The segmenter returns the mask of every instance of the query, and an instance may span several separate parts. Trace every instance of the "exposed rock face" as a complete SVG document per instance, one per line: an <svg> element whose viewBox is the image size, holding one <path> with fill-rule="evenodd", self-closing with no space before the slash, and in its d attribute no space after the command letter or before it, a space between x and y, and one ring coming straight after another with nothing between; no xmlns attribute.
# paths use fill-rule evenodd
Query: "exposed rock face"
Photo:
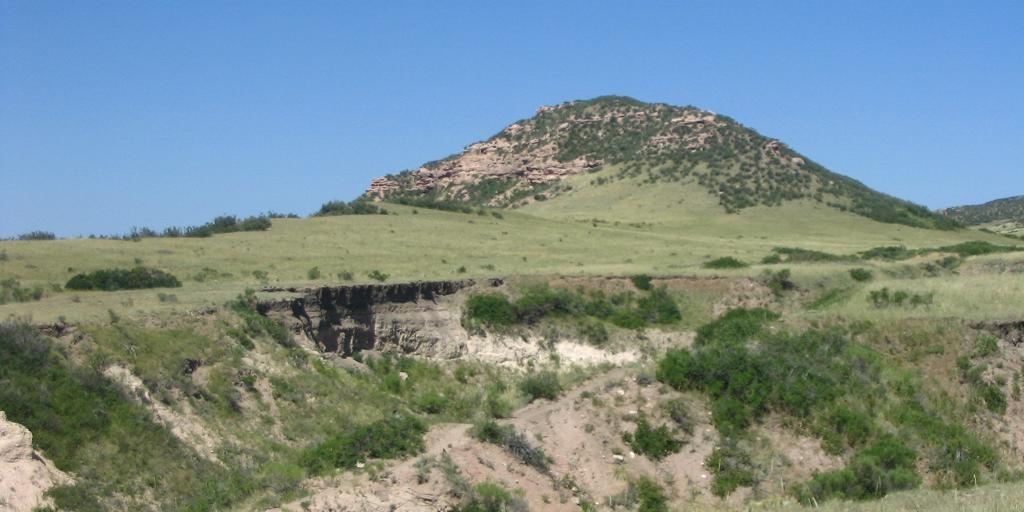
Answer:
<svg viewBox="0 0 1024 512"><path fill-rule="evenodd" d="M58 469L49 461L32 449L32 433L22 425L8 421L4 412L0 410L0 512L29 511L36 507L49 505L50 502L42 496L51 487L72 482L70 478Z"/></svg>
<svg viewBox="0 0 1024 512"><path fill-rule="evenodd" d="M460 341L467 335L461 331L459 305L445 305L457 292L478 285L472 280L455 281L431 281L378 285L361 285L318 288L301 297L285 301L259 303L257 308L260 313L283 319L316 343L321 351L338 353L346 357L359 350L377 350L402 352L449 359L463 356L466 351L465 343ZM500 286L503 281L496 279L485 282L482 286Z"/></svg>
<svg viewBox="0 0 1024 512"><path fill-rule="evenodd" d="M373 285L326 287L306 291L304 296L286 300L262 302L256 306L259 313L287 324L302 342L315 344L319 351L347 357L357 351L366 350L407 354L439 359L468 358L521 368L530 362L541 363L553 358L569 363L592 365L604 363L620 364L638 359L638 354L632 351L614 353L570 340L560 341L550 348L535 334L502 335L491 333L469 333L461 325L462 306L469 293L504 286L501 279L482 280L434 281Z"/></svg>
<svg viewBox="0 0 1024 512"><path fill-rule="evenodd" d="M586 150L575 148L582 141L617 136L637 137L629 151L636 155L675 150L695 151L707 147L726 123L714 114L689 107L679 108L661 104L649 105L625 99L612 98L587 102L572 102L538 108L536 117L512 124L490 139L467 146L461 153L440 161L429 163L410 173L373 179L366 193L367 198L382 199L397 195L436 195L441 198L500 206L510 204L516 199L528 199L530 190L600 166L621 158L600 150ZM474 191L474 187L489 181L501 182L487 192Z"/></svg>

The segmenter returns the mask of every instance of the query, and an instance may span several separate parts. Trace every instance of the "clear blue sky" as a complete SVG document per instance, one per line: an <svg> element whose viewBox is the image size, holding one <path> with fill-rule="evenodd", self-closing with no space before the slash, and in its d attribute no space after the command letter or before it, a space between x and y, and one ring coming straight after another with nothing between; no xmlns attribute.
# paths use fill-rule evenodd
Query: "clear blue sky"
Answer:
<svg viewBox="0 0 1024 512"><path fill-rule="evenodd" d="M719 2L343 2L325 1L149 2L0 1L0 237L40 228L62 236L125 232L131 227L197 224L223 213L246 215L268 210L308 214L326 200L355 198L373 177L448 155L534 112L539 105L609 94L701 107L731 116L766 135L780 139L828 167L885 192L935 207L978 202L1024 192L1024 2Z"/></svg>

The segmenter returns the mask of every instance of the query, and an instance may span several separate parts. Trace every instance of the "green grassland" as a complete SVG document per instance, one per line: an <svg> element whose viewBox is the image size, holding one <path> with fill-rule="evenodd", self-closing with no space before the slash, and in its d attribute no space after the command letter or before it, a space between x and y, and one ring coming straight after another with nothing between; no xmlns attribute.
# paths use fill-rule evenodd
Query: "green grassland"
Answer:
<svg viewBox="0 0 1024 512"><path fill-rule="evenodd" d="M296 286L345 282L339 274L350 271L353 282L372 282L368 274L376 269L395 281L517 275L628 275L641 272L663 275L756 275L763 269L757 266L735 271L702 269L703 262L727 255L754 264L777 246L793 246L845 255L879 246L935 247L979 239L1006 245L1014 240L983 232L926 230L895 224L883 224L810 201L794 201L775 207L752 207L727 215L712 196L693 184L645 184L632 178L592 187L588 182L615 168L568 179L573 189L564 195L493 215L467 214L387 204L390 215L359 215L275 220L269 231L224 234L206 238L146 238L135 241L92 239L0 242L7 259L0 261L0 279L17 279L22 287L43 287L42 301L0 305L0 317L31 315L37 321L97 319L106 317L108 309L121 313L183 311L221 304L247 287ZM183 281L183 288L110 292L75 292L58 290L76 273L108 268L130 268L139 264L168 271ZM310 279L312 268L317 268L321 276Z"/></svg>

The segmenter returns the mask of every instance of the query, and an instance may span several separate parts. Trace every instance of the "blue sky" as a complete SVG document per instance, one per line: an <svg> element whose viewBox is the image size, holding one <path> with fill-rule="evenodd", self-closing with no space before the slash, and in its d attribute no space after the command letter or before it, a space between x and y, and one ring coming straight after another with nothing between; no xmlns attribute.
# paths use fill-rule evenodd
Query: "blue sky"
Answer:
<svg viewBox="0 0 1024 512"><path fill-rule="evenodd" d="M65 236L94 233L122 233L133 227L199 224L221 213L246 215L268 210L308 214L326 200L355 198L372 178L451 154L548 104L608 94L700 107L729 115L766 135L776 137L833 170L856 178L882 191L934 207L979 202L1024 192L1024 2L596 2L266 2L61 2L0 0L0 237L40 228Z"/></svg>

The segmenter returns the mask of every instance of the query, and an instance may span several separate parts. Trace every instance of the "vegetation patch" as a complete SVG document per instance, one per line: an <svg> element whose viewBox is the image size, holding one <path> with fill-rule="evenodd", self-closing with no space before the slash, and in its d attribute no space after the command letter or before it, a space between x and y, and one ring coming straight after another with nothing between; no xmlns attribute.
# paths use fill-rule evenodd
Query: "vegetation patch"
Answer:
<svg viewBox="0 0 1024 512"><path fill-rule="evenodd" d="M313 215L317 216L361 215L384 215L389 214L387 210L370 201L361 199L358 199L350 202L340 201L330 201L322 204L321 208Z"/></svg>
<svg viewBox="0 0 1024 512"><path fill-rule="evenodd" d="M32 431L35 444L60 470L75 473L76 485L55 488L51 493L59 509L89 512L107 510L106 500L119 496L145 496L145 502L135 504L165 509L205 510L230 508L258 488L252 470L238 465L229 469L209 462L197 456L167 431L154 423L146 410L126 399L123 392L94 369L75 367L29 324L7 322L0 325L0 351L5 361L0 368L0 409L5 410L11 420L23 424Z"/></svg>
<svg viewBox="0 0 1024 512"><path fill-rule="evenodd" d="M88 273L77 274L68 281L64 288L74 290L95 290L110 291L167 287L180 287L181 283L176 277L164 271L140 266L129 269L111 269L99 270Z"/></svg>
<svg viewBox="0 0 1024 512"><path fill-rule="evenodd" d="M749 485L755 475L741 445L751 425L768 412L784 413L824 439L823 447L836 454L846 447L868 446L843 469L811 482L807 495L816 499L877 497L891 491L916 486L921 481L916 472L916 454L891 448L894 443L886 437L886 425L895 425L895 438L900 446L923 446L929 455L933 471L958 485L964 485L966 472L977 478L981 468L993 470L995 462L993 449L971 437L955 419L948 420L932 406L919 384L905 372L885 365L883 358L871 349L850 340L847 333L839 328L809 330L802 333L770 332L764 329L763 314L744 313L729 314L702 330L693 349L672 349L658 364L657 379L678 390L695 390L707 393L711 401L712 422L722 435L721 443L705 465L716 474L715 492L727 494L740 485ZM882 405L893 397L902 397L888 406ZM879 421L883 411L889 422ZM895 382L884 376L897 375Z"/></svg>
<svg viewBox="0 0 1024 512"><path fill-rule="evenodd" d="M528 374L519 384L520 389L528 398L530 402L541 398L549 400L555 400L561 392L562 388L557 375L554 371L546 370Z"/></svg>
<svg viewBox="0 0 1024 512"><path fill-rule="evenodd" d="M533 446L525 436L510 425L503 425L491 420L485 420L475 424L470 432L473 437L481 441L495 444L503 448L521 462L543 473L548 471L550 460L541 448Z"/></svg>
<svg viewBox="0 0 1024 512"><path fill-rule="evenodd" d="M913 307L933 305L934 299L934 293L928 293L924 294L911 292L903 290L896 290L890 291L888 287L877 290L870 291L868 299L873 306L877 308L900 307L908 306Z"/></svg>
<svg viewBox="0 0 1024 512"><path fill-rule="evenodd" d="M0 279L0 304L5 304L11 302L23 302L38 301L43 297L44 291L42 287L38 286L30 288L21 286L20 282L17 279L11 278Z"/></svg>
<svg viewBox="0 0 1024 512"><path fill-rule="evenodd" d="M623 440L636 452L647 456L654 460L660 460L669 455L679 452L683 444L666 425L654 427L642 416L637 419L637 429L631 433L623 433Z"/></svg>
<svg viewBox="0 0 1024 512"><path fill-rule="evenodd" d="M773 256L777 256L769 261L761 260L765 263L808 263L831 262L843 262L856 260L856 256L837 255L824 252L793 247L775 247L767 259Z"/></svg>
<svg viewBox="0 0 1024 512"><path fill-rule="evenodd" d="M467 323L499 328L522 324L535 324L546 318L573 318L581 320L590 317L596 320L607 321L619 327L630 329L638 329L648 325L666 325L676 323L683 318L677 304L664 286L655 288L638 297L630 292L622 292L609 297L599 291L588 293L553 288L543 285L529 288L513 303L506 295L496 292L475 294L468 298L464 311ZM595 331L597 337L603 341L606 337ZM594 330L593 324L585 324L589 330Z"/></svg>
<svg viewBox="0 0 1024 512"><path fill-rule="evenodd" d="M348 429L305 451L300 458L301 464L312 474L319 475L326 474L336 469L354 469L358 463L371 459L390 459L401 458L421 453L425 448L423 437L427 429L423 422L411 415L396 413L375 422Z"/></svg>
<svg viewBox="0 0 1024 512"><path fill-rule="evenodd" d="M749 266L748 264L733 257L726 256L705 262L702 266L707 269L734 269L745 268Z"/></svg>
<svg viewBox="0 0 1024 512"><path fill-rule="evenodd" d="M902 442L891 436L883 436L873 444L857 452L844 468L825 472L813 476L810 481L797 488L795 493L804 504L811 505L818 501L833 499L864 500L880 498L891 492L915 488L920 485L921 479L916 470L917 454Z"/></svg>
<svg viewBox="0 0 1024 512"><path fill-rule="evenodd" d="M849 275L854 281L861 282L866 282L872 280L873 276L872 272L866 269L862 268L854 268L849 271Z"/></svg>

